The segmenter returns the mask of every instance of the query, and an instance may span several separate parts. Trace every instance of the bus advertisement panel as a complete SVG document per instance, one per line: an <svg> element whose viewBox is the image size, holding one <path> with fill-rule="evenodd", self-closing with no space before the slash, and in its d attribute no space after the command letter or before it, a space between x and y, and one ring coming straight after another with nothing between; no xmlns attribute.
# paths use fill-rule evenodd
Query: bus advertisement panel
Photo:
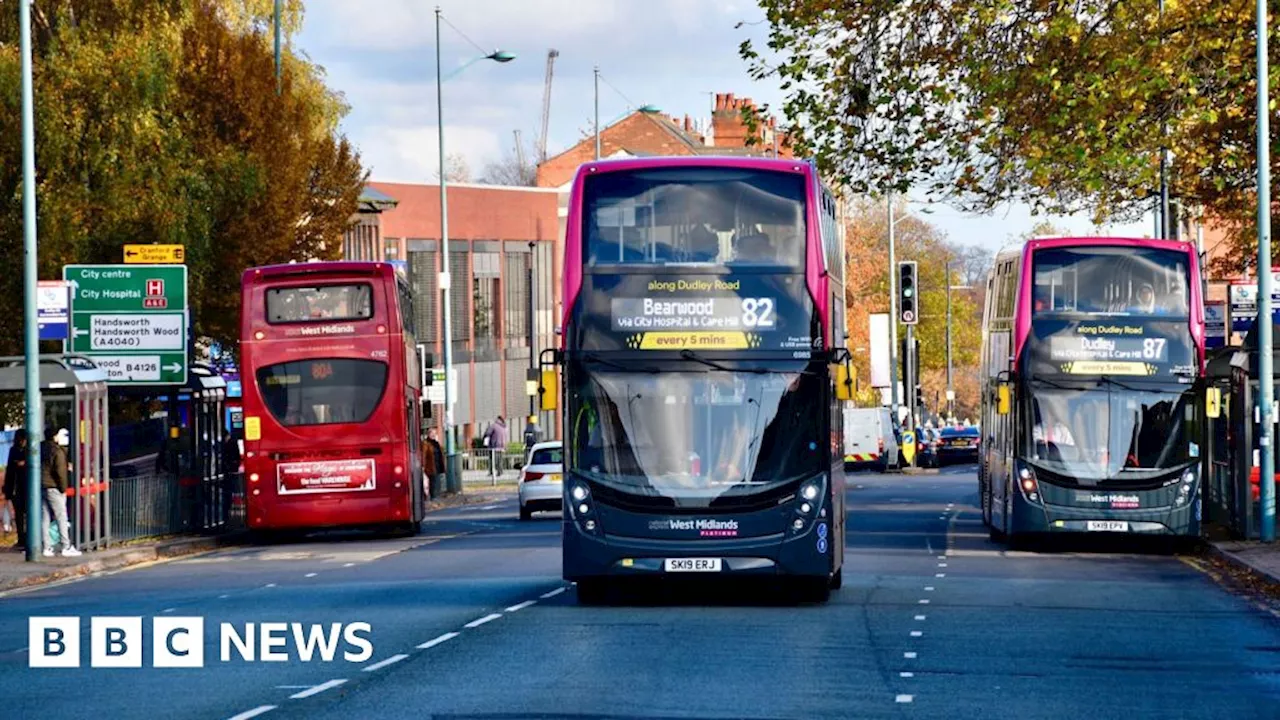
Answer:
<svg viewBox="0 0 1280 720"><path fill-rule="evenodd" d="M1202 441L1198 397L1194 387L1204 363L1204 327L1199 271L1194 245L1170 241L1085 238L1030 241L1024 248L1000 256L989 278L984 339L987 389L983 396L983 449L979 480L984 520L997 538L1049 532L1114 532L1198 536L1200 517L1199 455Z"/></svg>
<svg viewBox="0 0 1280 720"><path fill-rule="evenodd" d="M580 601L595 602L619 579L691 575L718 578L742 576L786 577L808 597L822 600L841 583L844 542L844 490L841 414L834 392L832 338L843 338L842 254L834 231L834 199L818 182L810 164L790 161L716 158L654 159L584 164L572 188L565 268L566 308L562 361L566 448L564 577L577 582Z"/></svg>

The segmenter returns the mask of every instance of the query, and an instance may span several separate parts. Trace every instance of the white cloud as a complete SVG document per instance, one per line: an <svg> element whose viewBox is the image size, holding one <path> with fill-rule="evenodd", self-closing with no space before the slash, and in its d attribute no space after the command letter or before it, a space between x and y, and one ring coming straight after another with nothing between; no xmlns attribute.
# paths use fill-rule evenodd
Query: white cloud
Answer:
<svg viewBox="0 0 1280 720"><path fill-rule="evenodd" d="M433 183L439 172L438 132L435 126L407 127L370 127L365 141L359 145L366 165L372 169L372 178L376 180L394 182ZM480 173L487 158L496 157L501 151L498 137L487 129L470 126L445 125L445 155L460 154L465 158L474 177Z"/></svg>

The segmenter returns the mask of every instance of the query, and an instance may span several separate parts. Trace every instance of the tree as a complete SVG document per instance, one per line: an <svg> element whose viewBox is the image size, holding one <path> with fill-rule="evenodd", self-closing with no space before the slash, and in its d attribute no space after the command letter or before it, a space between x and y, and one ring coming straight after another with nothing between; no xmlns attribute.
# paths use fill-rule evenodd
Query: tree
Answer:
<svg viewBox="0 0 1280 720"><path fill-rule="evenodd" d="M464 156L460 153L448 153L445 157L445 180L449 183L467 183L471 182L471 174L469 165ZM440 179L440 172L437 170L433 176L438 183Z"/></svg>
<svg viewBox="0 0 1280 720"><path fill-rule="evenodd" d="M889 311L889 277L887 235L887 215L883 201L864 198L847 203L844 215L846 255L845 293L849 345L856 358L869 358L869 315ZM931 402L929 379L932 371L946 372L946 261L961 257L968 249L949 243L940 229L917 216L909 214L905 203L900 203L895 214L899 219L895 227L896 254L899 261L914 260L918 263L921 315L914 332L921 345L922 383ZM981 343L980 307L969 293L952 293L953 366L957 369L954 377L959 397L977 394L976 370ZM860 383L870 385L869 368L864 360L857 367ZM899 338L905 337L905 326L899 326ZM980 251L973 253L975 258L983 256Z"/></svg>
<svg viewBox="0 0 1280 720"><path fill-rule="evenodd" d="M1158 14L1155 2L1003 0L875 0L838 4L827 0L761 0L771 27L768 46L781 57L767 58L748 40L740 49L756 77L777 76L786 95L785 106L799 150L816 155L821 167L857 190L921 187L971 210L987 210L1009 200L1023 200L1038 210L1060 213L1091 209L1097 218L1130 219L1151 207L1158 188L1158 158L1166 147L1175 157L1169 175L1172 196L1238 229L1235 263L1247 253L1254 206L1253 6L1216 0L1178 0Z"/></svg>
<svg viewBox="0 0 1280 720"><path fill-rule="evenodd" d="M249 265L336 257L365 176L357 155L336 128L347 107L324 83L322 70L299 55L284 53L283 92L277 97L268 22L271 0L41 0L33 7L37 180L41 278L61 277L61 265L76 262L119 263L123 243L176 243L186 245L195 331L233 348L238 337L239 275ZM19 65L16 13L0 13L0 139L0 240L0 253L20 258L22 233ZM0 274L0 353L16 353L21 345L22 273ZM284 30L290 34L300 23L301 1L286 2Z"/></svg>
<svg viewBox="0 0 1280 720"><path fill-rule="evenodd" d="M529 150L522 148L518 149L514 148L505 152L499 160L487 164L478 182L485 184L512 186L534 186L536 181L537 164L529 161Z"/></svg>

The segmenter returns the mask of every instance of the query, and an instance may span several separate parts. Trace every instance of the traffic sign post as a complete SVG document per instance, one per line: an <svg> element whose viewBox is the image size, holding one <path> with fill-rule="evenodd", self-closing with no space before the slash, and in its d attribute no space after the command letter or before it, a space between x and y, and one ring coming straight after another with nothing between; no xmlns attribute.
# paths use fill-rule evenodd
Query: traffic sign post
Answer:
<svg viewBox="0 0 1280 720"><path fill-rule="evenodd" d="M72 288L70 339L66 342L68 351L90 357L106 374L109 383L119 385L181 385L187 382L188 302L187 269L184 265L70 265L64 267L63 276Z"/></svg>

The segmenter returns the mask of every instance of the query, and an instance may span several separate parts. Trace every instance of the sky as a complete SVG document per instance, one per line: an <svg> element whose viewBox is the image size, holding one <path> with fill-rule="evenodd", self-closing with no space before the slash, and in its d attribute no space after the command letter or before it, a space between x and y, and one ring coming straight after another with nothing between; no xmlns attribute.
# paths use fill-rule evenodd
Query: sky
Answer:
<svg viewBox="0 0 1280 720"><path fill-rule="evenodd" d="M750 0L439 0L447 24L441 28L442 67L446 75L496 48L517 54L517 59L506 64L484 61L471 64L443 84L446 155L462 155L473 175L514 148L514 130L519 130L528 149L540 130L547 49L560 51L554 67L547 149L551 157L589 134L593 115L593 65L601 71L600 120L607 125L638 105L654 104L667 114L709 120L713 92L730 93L778 108L783 98L774 80L753 81L737 51L742 40L767 38L763 12ZM326 69L329 86L343 93L352 108L341 128L359 149L375 181L435 182L438 159L434 4L428 0L309 0L302 31L293 39L293 47ZM1087 217L1033 217L1028 207L1016 203L985 216L967 215L947 206L916 201L911 206L958 243L997 249L1027 232L1040 220L1048 220L1072 234L1150 235L1153 223L1150 214L1140 222L1095 229Z"/></svg>

